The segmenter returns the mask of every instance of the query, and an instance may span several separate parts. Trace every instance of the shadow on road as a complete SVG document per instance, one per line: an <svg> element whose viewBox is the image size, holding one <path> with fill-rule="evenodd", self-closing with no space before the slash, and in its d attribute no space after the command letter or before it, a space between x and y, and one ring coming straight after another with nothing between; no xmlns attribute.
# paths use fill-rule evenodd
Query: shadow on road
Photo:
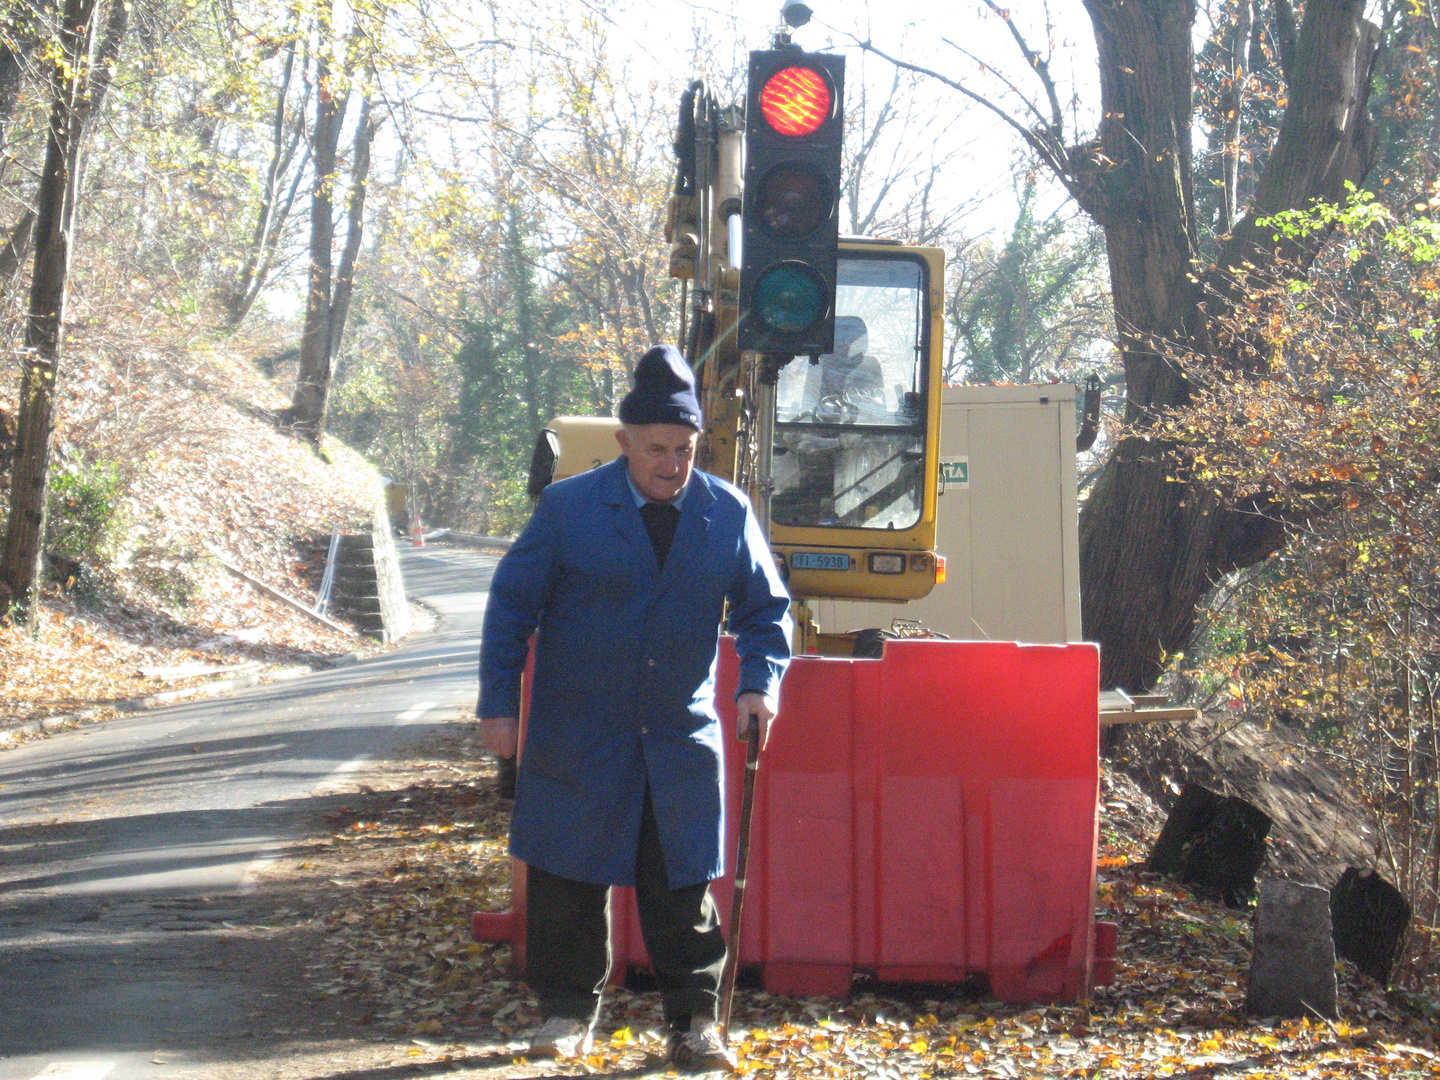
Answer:
<svg viewBox="0 0 1440 1080"><path fill-rule="evenodd" d="M423 843L377 822L419 821L406 793L423 792L428 812L437 805L475 806L474 768L461 783L458 762L473 763L478 744L473 725L455 721L473 702L479 606L489 579L488 567L439 553L405 561L408 589L455 613L443 629L370 661L207 703L140 714L27 746L0 759L0 950L0 1079L30 1078L29 1063L73 1055L180 1056L188 1075L271 1077L302 1056L326 1076L426 1075L430 1065L379 1068L409 1016L390 1018L364 995L322 993L315 980L336 978L326 952L328 936L374 882ZM467 944L468 892L440 934ZM470 1043L506 1042L477 1019L463 1027ZM470 1067L487 1069L514 1059L481 1052ZM155 1074L148 1064L137 1073L122 1067L115 1080ZM382 992L395 977L376 968Z"/></svg>
<svg viewBox="0 0 1440 1080"><path fill-rule="evenodd" d="M377 745L367 743L374 724L337 725L286 734L262 732L251 735L220 736L186 733L175 740L135 748L93 754L82 763L64 762L3 770L4 786L14 792L7 797L7 815L13 818L28 812L35 816L32 824L45 820L46 800L81 796L100 797L123 791L128 797L165 798L170 795L190 799L207 784L281 775L299 785L319 785L332 775L337 764L354 758L361 747L372 760L404 759L410 751L403 744ZM444 726L436 721L411 725L410 733L421 738L435 734ZM95 817L103 817L103 807L91 810Z"/></svg>
<svg viewBox="0 0 1440 1080"><path fill-rule="evenodd" d="M375 1019L373 1000L344 994L332 1000L313 981L316 964L326 971L324 941L328 929L354 905L369 903L358 887L415 851L415 838L375 826L378 820L430 821L439 806L472 815L477 805L495 806L486 781L456 779L452 762L474 763L471 725L436 725L421 754L369 777L387 776L386 791L313 795L239 810L158 812L127 818L0 829L0 872L12 878L0 886L0 944L7 961L0 968L0 1077L7 1057L113 1054L174 1055L188 1067L221 1069L220 1075L273 1076L280 1064L303 1056L316 1077L432 1075L431 1065L409 1061L390 1069L353 1059L393 1055L393 1022ZM272 832L282 822L296 839L285 846L281 865L252 896L194 896L194 890L104 891L78 896L86 883L119 881L144 866L152 871L205 866L223 854L157 852L144 843L118 844L112 833L186 832L219 841ZM465 1057L463 1068L483 1069L515 1064L511 1054L480 1052ZM132 862L113 866L85 865L93 850L125 851ZM465 1032L467 1044L509 1041L482 1024ZM464 942L468 928L457 919L453 935ZM328 1068L329 1053L352 1053Z"/></svg>

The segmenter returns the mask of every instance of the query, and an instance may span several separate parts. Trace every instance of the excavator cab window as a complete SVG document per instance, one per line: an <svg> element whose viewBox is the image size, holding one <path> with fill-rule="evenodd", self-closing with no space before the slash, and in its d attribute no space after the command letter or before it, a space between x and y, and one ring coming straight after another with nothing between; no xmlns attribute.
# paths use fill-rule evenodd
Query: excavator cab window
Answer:
<svg viewBox="0 0 1440 1080"><path fill-rule="evenodd" d="M773 471L772 518L785 526L893 529L911 529L919 520L923 508L926 399L926 267L916 258L878 253L840 257L837 273L835 351L808 362L799 358L782 369L778 383Z"/></svg>

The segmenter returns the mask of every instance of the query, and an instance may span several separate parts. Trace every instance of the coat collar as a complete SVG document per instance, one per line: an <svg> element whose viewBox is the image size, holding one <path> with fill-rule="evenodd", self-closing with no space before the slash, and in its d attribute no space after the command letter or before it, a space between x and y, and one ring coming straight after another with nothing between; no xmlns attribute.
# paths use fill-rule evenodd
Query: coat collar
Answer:
<svg viewBox="0 0 1440 1080"><path fill-rule="evenodd" d="M716 501L707 476L696 469L688 483L674 540L661 577L662 582L683 580L703 544L704 537L710 526L711 513ZM600 491L601 500L610 507L614 526L623 538L652 569L658 572L651 543L627 482L628 464L623 456L600 468L603 474Z"/></svg>

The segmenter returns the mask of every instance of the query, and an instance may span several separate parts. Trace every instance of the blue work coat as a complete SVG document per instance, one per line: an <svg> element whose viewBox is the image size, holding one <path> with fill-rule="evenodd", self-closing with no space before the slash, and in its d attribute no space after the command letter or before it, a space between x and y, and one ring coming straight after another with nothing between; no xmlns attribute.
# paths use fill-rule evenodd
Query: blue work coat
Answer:
<svg viewBox="0 0 1440 1080"><path fill-rule="evenodd" d="M739 689L776 695L790 655L789 597L748 499L732 485L696 470L687 485L673 542L662 572L627 478L625 457L545 489L530 521L494 573L484 622L479 717L519 716L521 678L532 632L536 633L534 678L511 829L511 853L526 862L575 881L633 886L643 800L648 786L671 889L711 880L724 873L723 741L714 702L719 629L726 600L740 662Z"/></svg>

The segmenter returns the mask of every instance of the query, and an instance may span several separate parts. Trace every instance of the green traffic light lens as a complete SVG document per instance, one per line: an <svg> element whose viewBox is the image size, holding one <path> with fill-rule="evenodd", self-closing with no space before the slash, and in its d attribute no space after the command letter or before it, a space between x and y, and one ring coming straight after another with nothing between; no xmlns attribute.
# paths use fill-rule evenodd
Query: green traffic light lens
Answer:
<svg viewBox="0 0 1440 1080"><path fill-rule="evenodd" d="M834 197L830 183L821 171L806 162L785 162L772 169L759 183L756 195L758 219L773 234L785 237L799 236L812 232L830 219L834 205Z"/></svg>
<svg viewBox="0 0 1440 1080"><path fill-rule="evenodd" d="M826 308L824 287L815 271L801 263L783 263L767 269L757 279L753 292L754 315L768 328L778 333L795 334L804 332L824 316Z"/></svg>

